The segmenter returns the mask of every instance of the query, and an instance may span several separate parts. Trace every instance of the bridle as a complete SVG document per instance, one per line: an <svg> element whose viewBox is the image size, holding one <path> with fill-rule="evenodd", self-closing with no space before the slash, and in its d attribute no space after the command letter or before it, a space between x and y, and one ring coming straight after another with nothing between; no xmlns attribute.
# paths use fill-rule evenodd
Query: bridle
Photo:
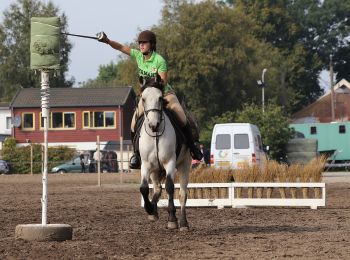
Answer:
<svg viewBox="0 0 350 260"><path fill-rule="evenodd" d="M148 109L148 110L144 109L144 116L146 121L148 116L149 112L155 112L159 114L160 121L158 126L163 126L160 132L158 128L155 134L150 133L147 131L146 122L144 122L145 132L146 132L148 136L155 138L156 144L156 151L158 166L160 171L164 171L164 169L161 165L159 159L159 137L163 135L165 128L164 106L163 107L164 102L163 95L159 100L159 104L158 108L152 108ZM152 87L160 89L163 94L163 86L162 86L157 82L153 82L153 84L145 84L145 81L142 87L141 88L142 93L146 88Z"/></svg>
<svg viewBox="0 0 350 260"><path fill-rule="evenodd" d="M157 128L157 130L154 135L154 131L153 134L148 131L145 123L145 126L144 124L145 130L145 132L151 137L157 137L161 136L164 132L165 128L165 125L164 110L163 108L164 100L162 96L159 101L159 105L158 108L156 108L144 109L144 115L146 120L148 117L149 112L154 112L158 113L160 119L159 126L161 125L163 126L160 132ZM154 86L148 85L143 88L142 91L147 88L150 87L156 87Z"/></svg>

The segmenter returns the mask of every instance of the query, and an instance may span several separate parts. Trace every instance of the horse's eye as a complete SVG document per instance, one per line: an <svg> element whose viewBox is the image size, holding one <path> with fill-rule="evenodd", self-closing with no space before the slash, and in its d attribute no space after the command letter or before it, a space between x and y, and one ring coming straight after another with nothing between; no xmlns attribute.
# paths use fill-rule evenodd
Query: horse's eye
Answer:
<svg viewBox="0 0 350 260"><path fill-rule="evenodd" d="M142 100L143 104L145 101L145 99L143 97Z"/></svg>

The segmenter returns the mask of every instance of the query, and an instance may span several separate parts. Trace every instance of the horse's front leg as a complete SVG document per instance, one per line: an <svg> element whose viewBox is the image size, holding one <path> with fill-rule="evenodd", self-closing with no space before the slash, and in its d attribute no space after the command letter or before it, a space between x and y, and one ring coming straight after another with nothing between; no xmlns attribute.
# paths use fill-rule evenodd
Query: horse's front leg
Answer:
<svg viewBox="0 0 350 260"><path fill-rule="evenodd" d="M148 184L149 176L149 168L145 162L142 162L141 167L141 182L140 191L142 195L144 202L144 207L146 211L149 215L153 215L154 211L153 205L152 204L149 199L149 182Z"/></svg>
<svg viewBox="0 0 350 260"><path fill-rule="evenodd" d="M168 215L169 213L168 220L168 228L171 229L176 229L178 228L178 224L176 216L176 209L174 203L174 193L175 189L174 187L175 167L175 160L172 161L167 164L166 169L166 175L165 188L167 192L168 196Z"/></svg>
<svg viewBox="0 0 350 260"><path fill-rule="evenodd" d="M149 215L148 219L149 218L152 221L158 220L159 217L158 214L157 204L161 195L162 190L162 186L159 179L159 174L156 172L152 172L151 177L153 185L153 196L151 202L151 204L153 208L153 215Z"/></svg>

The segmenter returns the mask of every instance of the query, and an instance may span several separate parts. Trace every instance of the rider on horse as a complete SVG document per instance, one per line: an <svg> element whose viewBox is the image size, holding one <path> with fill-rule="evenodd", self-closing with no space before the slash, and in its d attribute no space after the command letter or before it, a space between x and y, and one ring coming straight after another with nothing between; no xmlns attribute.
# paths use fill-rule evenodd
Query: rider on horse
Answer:
<svg viewBox="0 0 350 260"><path fill-rule="evenodd" d="M203 156L201 152L195 144L190 125L187 119L186 115L175 94L175 92L168 82L168 70L166 62L164 58L156 52L156 35L152 32L147 30L141 32L138 37L139 50L131 48L109 39L104 32L99 40L111 46L111 47L128 55L135 59L137 63L139 71L139 76L148 77L155 77L158 73L162 80L164 87L164 99L166 104L166 108L170 110L175 114L178 121L181 125L182 130L187 140L187 144L190 149L193 159L201 160ZM142 100L140 100L137 109L134 114L131 125L131 134L132 140L134 140L136 119L143 113L144 109L143 110ZM135 150L134 153L130 160L130 168L135 169L140 169L140 154Z"/></svg>

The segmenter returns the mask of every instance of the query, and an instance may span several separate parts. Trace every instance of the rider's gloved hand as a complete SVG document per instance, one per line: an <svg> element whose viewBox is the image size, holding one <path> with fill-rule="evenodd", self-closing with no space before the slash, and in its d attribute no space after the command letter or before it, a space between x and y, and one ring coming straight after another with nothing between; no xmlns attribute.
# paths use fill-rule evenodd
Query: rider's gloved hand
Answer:
<svg viewBox="0 0 350 260"><path fill-rule="evenodd" d="M107 36L104 32L99 32L101 33L97 33L96 36L99 42L103 42L104 43L109 44L109 40L110 41Z"/></svg>

